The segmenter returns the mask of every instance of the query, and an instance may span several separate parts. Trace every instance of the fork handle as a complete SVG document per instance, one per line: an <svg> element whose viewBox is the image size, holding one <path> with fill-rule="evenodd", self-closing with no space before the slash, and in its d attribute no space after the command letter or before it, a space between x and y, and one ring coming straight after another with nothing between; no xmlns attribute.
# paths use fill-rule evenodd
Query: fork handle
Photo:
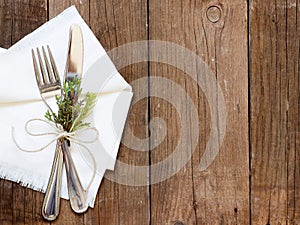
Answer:
<svg viewBox="0 0 300 225"><path fill-rule="evenodd" d="M48 184L43 202L42 209L42 216L47 220L52 221L56 219L58 217L60 208L60 194L62 177L63 161L63 154L61 150L61 146L59 141L58 140L56 147L54 159Z"/></svg>
<svg viewBox="0 0 300 225"><path fill-rule="evenodd" d="M88 207L86 204L86 192L83 188L79 178L73 161L70 153L67 140L63 140L62 144L62 148L63 156L65 164L66 172L67 176L68 190L70 201L71 207L75 213L82 213L86 211Z"/></svg>

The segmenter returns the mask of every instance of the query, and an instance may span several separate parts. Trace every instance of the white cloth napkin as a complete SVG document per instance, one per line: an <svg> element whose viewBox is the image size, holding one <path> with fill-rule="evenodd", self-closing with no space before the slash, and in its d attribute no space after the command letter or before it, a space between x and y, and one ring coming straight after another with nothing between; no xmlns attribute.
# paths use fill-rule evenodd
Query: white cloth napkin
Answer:
<svg viewBox="0 0 300 225"><path fill-rule="evenodd" d="M53 137L31 137L25 133L24 128L26 121L35 118L44 118L46 108L40 96L35 79L31 55L31 49L45 45L49 45L53 54L62 80L67 54L67 46L69 35L69 29L72 24L77 24L82 28L84 44L84 62L82 86L84 91L97 92L99 97L93 115L93 124L99 132L99 140L100 148L92 151L97 163L97 174L87 194L87 204L92 207L100 184L106 169L113 170L122 133L132 97L132 90L116 69L103 48L87 25L83 20L74 5L24 38L7 50L1 49L0 60L0 161L0 177L6 179L20 183L35 190L45 192L50 174L55 148L55 142L41 152L35 153L20 152L12 138L12 126L15 131L14 136L19 145L27 149L36 149L48 142ZM71 153L77 168L79 176L85 188L93 175L93 165L86 160L78 150L74 149ZM61 197L68 199L66 176L64 172L63 176ZM87 147L93 148L93 144Z"/></svg>

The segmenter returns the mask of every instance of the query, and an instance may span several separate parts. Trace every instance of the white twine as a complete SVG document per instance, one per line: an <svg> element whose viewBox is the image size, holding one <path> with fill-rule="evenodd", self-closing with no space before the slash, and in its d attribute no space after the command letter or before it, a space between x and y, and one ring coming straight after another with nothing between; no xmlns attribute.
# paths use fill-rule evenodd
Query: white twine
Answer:
<svg viewBox="0 0 300 225"><path fill-rule="evenodd" d="M39 152L44 150L54 142L60 140L58 139L64 138L80 146L86 150L90 156L93 162L93 175L86 189L86 193L88 191L94 180L96 175L96 170L97 164L95 158L88 147L83 144L93 143L97 141L99 137L99 133L97 129L94 127L87 127L73 132L69 132L65 131L61 125L57 125L50 122L49 121L37 118L36 118L28 120L25 124L25 127L24 127L27 134L31 136L43 136L54 135L54 138L52 139L45 145L40 148L32 150L33 149L27 149L23 148L18 144L16 139L15 136L15 129L16 128L12 127L12 138L18 149L24 152L34 153ZM29 130L29 124L35 121L39 121L47 124L51 126L56 131L50 132L41 132L35 133ZM89 130L95 132L95 137L89 140L90 139L81 139L77 137L76 136L80 133L84 132ZM81 152L80 148L79 149Z"/></svg>

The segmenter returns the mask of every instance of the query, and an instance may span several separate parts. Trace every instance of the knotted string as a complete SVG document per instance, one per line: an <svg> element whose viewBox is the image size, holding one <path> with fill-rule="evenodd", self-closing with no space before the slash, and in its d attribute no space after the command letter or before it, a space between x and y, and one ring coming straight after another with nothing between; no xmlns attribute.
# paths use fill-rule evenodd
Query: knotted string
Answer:
<svg viewBox="0 0 300 225"><path fill-rule="evenodd" d="M50 122L49 121L37 118L36 118L28 120L25 124L25 127L24 127L27 134L31 136L43 136L54 135L54 138L52 139L45 145L40 148L36 149L26 149L22 147L18 144L16 139L15 136L15 129L16 128L12 127L12 138L18 149L24 152L34 153L39 152L44 150L54 142L60 140L58 139L64 138L68 140L72 143L72 142L75 143L86 150L90 156L93 162L93 175L86 189L86 191L88 191L94 180L96 175L96 170L97 164L95 158L88 147L84 144L92 143L96 142L98 140L99 136L98 130L94 127L85 127L73 132L69 132L65 131L61 125L57 125ZM29 124L35 121L37 121L45 123L52 127L55 130L52 132L41 132L35 133L29 130ZM75 136L77 136L81 133L88 131L88 130L91 131L95 132L95 137L89 140L90 139L81 139ZM82 155L83 159L85 158Z"/></svg>

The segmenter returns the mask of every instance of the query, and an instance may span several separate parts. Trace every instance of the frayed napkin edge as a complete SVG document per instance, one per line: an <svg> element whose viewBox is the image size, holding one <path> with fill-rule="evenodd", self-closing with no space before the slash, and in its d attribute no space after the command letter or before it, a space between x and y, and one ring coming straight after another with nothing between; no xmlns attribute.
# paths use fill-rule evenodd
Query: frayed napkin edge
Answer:
<svg viewBox="0 0 300 225"><path fill-rule="evenodd" d="M2 161L1 163L0 161L0 179L11 181L20 185L27 188L40 192L45 193L47 188L48 182L49 179L41 175L39 176L34 177L30 176L30 172L19 168L19 167L9 165L6 163ZM61 198L66 199L64 200L69 200L68 193L63 192L63 190L61 190Z"/></svg>

